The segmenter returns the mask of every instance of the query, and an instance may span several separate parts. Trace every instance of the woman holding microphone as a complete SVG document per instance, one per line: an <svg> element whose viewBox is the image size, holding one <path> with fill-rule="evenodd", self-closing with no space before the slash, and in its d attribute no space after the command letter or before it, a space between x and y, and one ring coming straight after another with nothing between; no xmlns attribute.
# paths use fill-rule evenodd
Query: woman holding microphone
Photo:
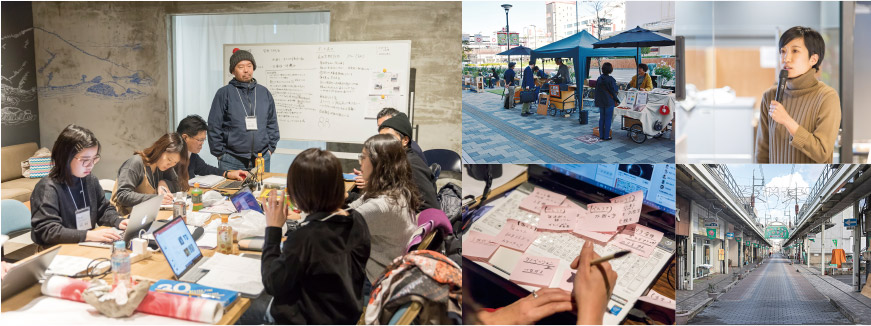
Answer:
<svg viewBox="0 0 871 326"><path fill-rule="evenodd" d="M755 158L755 163L832 163L834 144L837 137L841 118L840 100L836 91L818 80L816 76L825 53L825 44L821 35L816 31L807 27L796 26L789 29L779 38L780 54L782 69L788 72L781 101L776 101L777 87L773 87L762 94L760 120L757 128Z"/></svg>

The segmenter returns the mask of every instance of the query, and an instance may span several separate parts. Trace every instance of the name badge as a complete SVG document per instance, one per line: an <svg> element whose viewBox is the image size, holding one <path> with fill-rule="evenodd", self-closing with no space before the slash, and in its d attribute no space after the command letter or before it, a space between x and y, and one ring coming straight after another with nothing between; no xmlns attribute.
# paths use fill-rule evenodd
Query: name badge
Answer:
<svg viewBox="0 0 871 326"><path fill-rule="evenodd" d="M246 117L245 121L247 130L251 131L253 130L257 130L257 122L256 117Z"/></svg>
<svg viewBox="0 0 871 326"><path fill-rule="evenodd" d="M76 218L77 230L89 230L92 228L91 221L90 207L85 207L76 211Z"/></svg>

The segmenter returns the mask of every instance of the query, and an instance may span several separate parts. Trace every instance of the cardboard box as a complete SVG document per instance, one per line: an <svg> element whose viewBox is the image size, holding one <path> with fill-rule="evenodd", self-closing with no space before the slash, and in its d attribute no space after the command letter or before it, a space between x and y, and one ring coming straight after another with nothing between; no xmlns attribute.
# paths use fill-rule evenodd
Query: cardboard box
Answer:
<svg viewBox="0 0 871 326"><path fill-rule="evenodd" d="M593 135L597 137L601 137L599 132L599 128L598 127L594 127L593 130Z"/></svg>

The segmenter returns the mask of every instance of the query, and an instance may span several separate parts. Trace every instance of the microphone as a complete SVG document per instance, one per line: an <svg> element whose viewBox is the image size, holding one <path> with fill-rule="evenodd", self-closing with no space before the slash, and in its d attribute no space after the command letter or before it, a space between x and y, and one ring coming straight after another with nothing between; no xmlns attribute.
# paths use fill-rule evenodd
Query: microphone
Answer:
<svg viewBox="0 0 871 326"><path fill-rule="evenodd" d="M788 75L788 71L784 69L780 71L777 89L776 92L775 100L780 103L782 104L783 93L784 93L786 85L786 80Z"/></svg>

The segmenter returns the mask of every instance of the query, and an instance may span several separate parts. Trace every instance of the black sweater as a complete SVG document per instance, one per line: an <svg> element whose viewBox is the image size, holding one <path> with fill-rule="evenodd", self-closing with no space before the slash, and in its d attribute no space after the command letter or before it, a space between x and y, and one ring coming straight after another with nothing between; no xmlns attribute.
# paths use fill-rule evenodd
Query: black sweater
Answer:
<svg viewBox="0 0 871 326"><path fill-rule="evenodd" d="M442 209L437 199L435 182L435 178L430 168L424 162L421 157L410 148L406 148L406 153L407 159L411 167L413 180L419 191L422 202L421 207L418 211L430 208Z"/></svg>
<svg viewBox="0 0 871 326"><path fill-rule="evenodd" d="M73 186L68 189L65 184L57 182L50 177L46 177L39 181L31 196L31 221L32 227L31 238L37 245L48 246L64 243L76 243L85 241L87 230L77 230L76 217L75 213L77 204L80 209L86 205L90 207L91 223L92 230L96 225L118 227L122 220L115 209L106 198L97 178L91 175L81 179L73 177ZM81 192L84 183L86 201Z"/></svg>
<svg viewBox="0 0 871 326"><path fill-rule="evenodd" d="M191 152L189 159L188 170L188 174L190 178L197 176L214 175L223 176L223 174L226 170L219 169L208 164L197 154Z"/></svg>
<svg viewBox="0 0 871 326"><path fill-rule="evenodd" d="M350 209L349 216L335 215L324 221L320 221L331 214L325 213L313 213L306 218L303 226L292 232L288 232L283 248L279 247L281 240L281 229L277 227L267 227L262 257L261 273L266 292L274 297L271 312L277 324L356 324L362 312L362 289L365 276L365 266L370 254L370 234L366 222L358 212Z"/></svg>

